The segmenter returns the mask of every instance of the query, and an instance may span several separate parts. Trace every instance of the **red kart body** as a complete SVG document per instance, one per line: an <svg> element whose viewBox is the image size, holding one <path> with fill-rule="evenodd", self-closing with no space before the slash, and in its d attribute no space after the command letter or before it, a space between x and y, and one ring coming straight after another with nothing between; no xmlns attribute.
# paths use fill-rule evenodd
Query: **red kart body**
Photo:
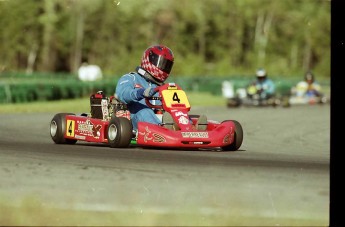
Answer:
<svg viewBox="0 0 345 227"><path fill-rule="evenodd" d="M197 131L194 126L198 118L189 117L188 113L190 110L190 106L186 94L178 85L172 83L161 86L159 91L162 103L162 106L154 106L147 102L147 104L153 108L162 109L171 114L174 120L178 125L180 129L177 131L168 129L161 126L139 121L138 129L137 143L141 145L152 146L177 147L188 147L192 148L211 147L223 147L231 144L234 140L235 125L230 120L222 123L214 122L208 122L206 131Z"/></svg>
<svg viewBox="0 0 345 227"><path fill-rule="evenodd" d="M96 114L76 116L77 115L66 113L60 113L55 115L51 122L51 137L55 143L65 143L74 144L77 140L98 143L108 143L112 147L128 147L132 141L136 141L137 146L161 147L174 148L178 149L183 148L220 148L223 150L238 150L242 143L243 137L243 132L240 123L234 120L228 120L221 122L208 120L206 130L197 130L195 125L198 119L199 115L189 115L190 105L185 93L179 86L174 83L169 83L159 87L158 96L146 99L146 103L153 109L162 111L169 112L178 126L177 130L164 127L164 124L158 125L145 122L138 122L138 133L133 133L132 126L129 113L125 114L124 110L119 111L111 105L113 97L109 99L103 96L100 96L101 101L96 105L91 104L91 113L94 106L98 106L100 111ZM162 105L151 105L150 99L161 100Z"/></svg>
<svg viewBox="0 0 345 227"><path fill-rule="evenodd" d="M66 115L66 132L64 136L67 139L75 139L89 142L106 143L108 142L107 135L106 133L108 128L109 121L82 116L70 115Z"/></svg>
<svg viewBox="0 0 345 227"><path fill-rule="evenodd" d="M176 131L164 128L164 127L143 122L139 124L138 129L139 133L137 139L137 144L148 146L173 147L187 147L192 148L215 147L223 147L229 145L234 142L234 138L235 126L233 122L227 121L229 122L217 123L208 123L207 130L205 131L197 131L190 128ZM195 123L196 120L192 121Z"/></svg>

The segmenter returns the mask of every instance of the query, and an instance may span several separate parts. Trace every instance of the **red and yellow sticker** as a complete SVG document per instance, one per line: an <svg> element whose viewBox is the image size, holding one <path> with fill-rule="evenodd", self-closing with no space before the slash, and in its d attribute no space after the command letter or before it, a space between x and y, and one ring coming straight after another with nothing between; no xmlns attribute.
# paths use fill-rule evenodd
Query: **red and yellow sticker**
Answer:
<svg viewBox="0 0 345 227"><path fill-rule="evenodd" d="M75 121L73 120L67 120L66 129L66 135L70 137L74 137L75 125Z"/></svg>
<svg viewBox="0 0 345 227"><path fill-rule="evenodd" d="M163 90L162 93L163 98L167 107L170 108L175 104L183 105L184 104L186 108L189 108L190 106L188 99L185 92L182 90Z"/></svg>

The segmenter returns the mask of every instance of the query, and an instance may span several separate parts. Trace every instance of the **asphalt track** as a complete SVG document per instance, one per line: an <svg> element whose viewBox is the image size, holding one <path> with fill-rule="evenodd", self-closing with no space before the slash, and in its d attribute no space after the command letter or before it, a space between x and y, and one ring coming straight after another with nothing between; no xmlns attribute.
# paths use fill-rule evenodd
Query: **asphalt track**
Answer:
<svg viewBox="0 0 345 227"><path fill-rule="evenodd" d="M152 213L165 214L170 213L193 214L200 218L191 225L209 225L207 217L214 215L227 219L222 225L232 225L231 220L237 220L242 218L241 225L287 226L292 225L329 226L330 186L330 105L294 106L289 108L273 107L258 108L242 107L238 109L193 107L191 113L207 115L209 119L218 120L234 119L240 122L244 131L244 140L240 150L233 152L210 151L162 150L146 149L135 147L123 149L110 148L106 145L79 142L74 145L55 145L49 136L49 122L55 113L23 114L0 114L0 198L6 197L14 204L20 204L21 200L29 196L38 197L45 205L69 209L123 212L131 212L139 214ZM172 221L162 225L178 225L181 223ZM128 225L139 225L129 221Z"/></svg>

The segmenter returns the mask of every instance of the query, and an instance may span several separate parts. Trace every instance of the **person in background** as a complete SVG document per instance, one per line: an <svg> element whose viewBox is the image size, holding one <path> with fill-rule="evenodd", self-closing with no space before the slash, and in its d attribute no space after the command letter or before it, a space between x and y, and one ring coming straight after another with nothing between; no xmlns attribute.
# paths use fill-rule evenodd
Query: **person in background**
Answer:
<svg viewBox="0 0 345 227"><path fill-rule="evenodd" d="M95 65L90 65L86 62L83 62L81 66L79 67L78 72L78 78L82 81L93 81L101 79L103 75L102 76L102 72L99 66Z"/></svg>
<svg viewBox="0 0 345 227"><path fill-rule="evenodd" d="M275 94L275 90L276 90L274 82L270 79L268 78L267 73L264 68L259 68L256 72L256 78L247 88L247 95L251 98L255 95L259 95L260 99L264 99L266 100L272 98Z"/></svg>
<svg viewBox="0 0 345 227"><path fill-rule="evenodd" d="M291 91L292 95L296 96L297 97L322 97L321 86L317 81L316 83L315 78L312 72L311 71L307 71L304 76L304 80L297 83L297 85L292 88Z"/></svg>
<svg viewBox="0 0 345 227"><path fill-rule="evenodd" d="M146 49L143 54L141 61L141 65L137 67L135 72L131 72L122 76L117 83L115 91L115 98L126 104L131 115L131 119L134 131L136 131L138 126L138 122L148 122L154 124L162 124L163 121L165 127L177 130L172 117L168 112L163 113L163 117L162 121L156 115L152 108L148 107L145 101L145 98L149 98L156 95L159 86L163 85L169 76L174 63L174 55L171 49L163 45L153 45ZM203 115L201 115L198 121L200 125L207 123L207 118ZM204 128L199 128L197 129L201 130Z"/></svg>

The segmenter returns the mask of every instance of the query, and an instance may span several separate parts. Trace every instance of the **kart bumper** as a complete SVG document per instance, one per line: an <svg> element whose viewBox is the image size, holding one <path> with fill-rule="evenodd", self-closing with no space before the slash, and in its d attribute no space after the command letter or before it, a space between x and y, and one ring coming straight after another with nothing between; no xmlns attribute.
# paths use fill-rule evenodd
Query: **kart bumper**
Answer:
<svg viewBox="0 0 345 227"><path fill-rule="evenodd" d="M176 131L162 127L162 126L152 124L144 122L140 122L138 125L138 129L137 144L144 146L166 147L185 148L197 148L218 147L222 147L227 146L234 142L235 127L234 122L229 121L218 124L209 124L206 131L191 130L187 131L181 131L183 130Z"/></svg>

